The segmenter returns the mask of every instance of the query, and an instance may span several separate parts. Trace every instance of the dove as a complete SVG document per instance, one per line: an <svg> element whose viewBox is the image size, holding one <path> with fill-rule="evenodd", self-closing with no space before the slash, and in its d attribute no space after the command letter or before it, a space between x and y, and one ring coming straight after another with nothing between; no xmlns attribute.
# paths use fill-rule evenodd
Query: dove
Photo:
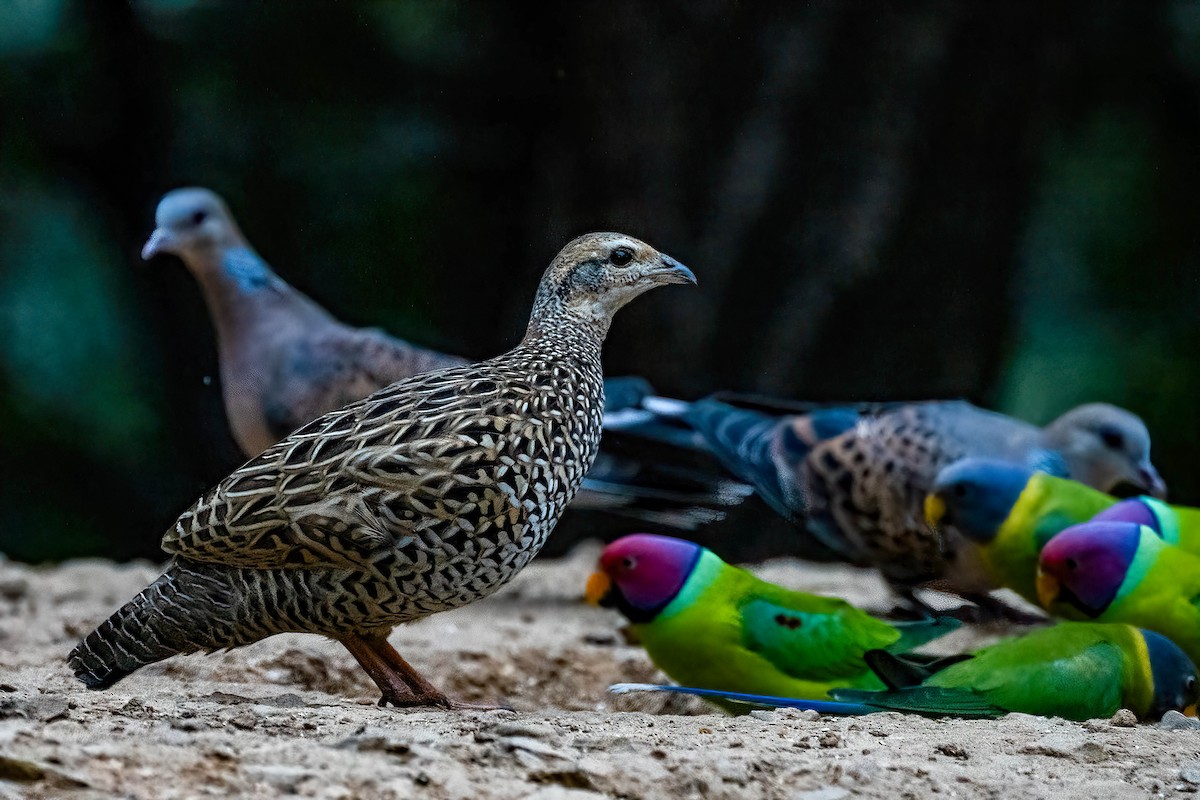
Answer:
<svg viewBox="0 0 1200 800"><path fill-rule="evenodd" d="M926 523L923 504L940 471L963 458L985 456L1070 476L1106 491L1128 486L1145 493L1162 494L1166 488L1150 460L1150 437L1142 421L1130 412L1102 403L1074 408L1043 428L960 401L898 403L872 408L831 407L780 416L708 399L690 405L680 415L733 474L754 487L770 505L801 528L796 555L834 558L879 569L903 598L918 606L911 589L925 585L956 592L979 602L988 602L982 591L996 587L975 585L973 575L963 582L953 569L955 549L971 543L946 539Z"/></svg>

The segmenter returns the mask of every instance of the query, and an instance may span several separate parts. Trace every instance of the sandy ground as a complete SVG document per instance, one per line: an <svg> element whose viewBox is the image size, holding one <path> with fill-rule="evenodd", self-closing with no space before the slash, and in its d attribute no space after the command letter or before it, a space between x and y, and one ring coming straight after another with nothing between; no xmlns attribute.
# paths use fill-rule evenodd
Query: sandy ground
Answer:
<svg viewBox="0 0 1200 800"><path fill-rule="evenodd" d="M935 721L889 713L849 719L786 711L732 718L712 712L698 701L606 694L609 683L661 679L640 649L622 643L616 614L583 606L580 589L599 549L586 545L565 560L537 562L501 593L484 602L397 630L391 641L416 665L461 700L507 702L515 711L441 713L378 708L376 691L342 647L313 636L280 636L225 655L181 657L146 668L107 692L89 692L70 677L62 659L76 640L158 573L152 565L78 562L47 570L0 562L0 797L99 797L537 798L541 800L650 797L779 798L786 800L838 800L842 798L1139 798L1181 795L1200 789L1200 732L1097 721L1083 724L1019 715L989 722ZM757 570L771 580L816 591L841 593L868 607L883 608L887 600L876 577L852 570L775 561ZM976 645L988 634L964 630L945 643L951 649Z"/></svg>

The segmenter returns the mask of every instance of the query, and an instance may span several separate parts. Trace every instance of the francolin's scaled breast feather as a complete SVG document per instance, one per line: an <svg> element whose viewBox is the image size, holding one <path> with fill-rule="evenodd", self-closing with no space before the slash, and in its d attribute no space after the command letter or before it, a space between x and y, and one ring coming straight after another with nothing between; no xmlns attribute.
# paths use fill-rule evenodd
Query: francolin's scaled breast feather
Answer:
<svg viewBox="0 0 1200 800"><path fill-rule="evenodd" d="M595 233L573 240L558 254L540 281L526 336L515 349L487 361L442 369L405 379L341 409L323 415L264 451L199 499L164 536L163 548L175 558L162 576L88 635L68 656L76 676L91 688L104 689L142 666L179 654L240 646L280 632L315 632L342 642L381 689L383 704L451 706L451 702L408 664L386 641L394 626L469 603L493 593L530 561L546 540L597 454L604 400L600 351L615 311L656 285L696 282L689 269L636 239L616 233Z"/></svg>

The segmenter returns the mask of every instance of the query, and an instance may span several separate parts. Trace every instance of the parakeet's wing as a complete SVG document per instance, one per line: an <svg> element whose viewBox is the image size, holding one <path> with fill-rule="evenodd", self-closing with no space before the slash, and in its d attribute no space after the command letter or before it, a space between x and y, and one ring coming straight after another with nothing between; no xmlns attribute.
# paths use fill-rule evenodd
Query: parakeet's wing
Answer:
<svg viewBox="0 0 1200 800"><path fill-rule="evenodd" d="M813 681L832 680L860 673L867 668L862 656L869 650L887 648L900 638L895 629L838 599L809 596L793 598L781 591L778 595L751 597L741 607L744 645L768 660L779 670L794 677Z"/></svg>
<svg viewBox="0 0 1200 800"><path fill-rule="evenodd" d="M1125 671L1124 654L1115 643L1097 638L1088 630L1081 636L1053 633L1056 629L1046 629L1050 636L1034 634L1003 642L981 651L973 658L947 667L929 678L922 688L938 688L971 692L992 705L1010 711L1078 718L1113 712L1120 707Z"/></svg>

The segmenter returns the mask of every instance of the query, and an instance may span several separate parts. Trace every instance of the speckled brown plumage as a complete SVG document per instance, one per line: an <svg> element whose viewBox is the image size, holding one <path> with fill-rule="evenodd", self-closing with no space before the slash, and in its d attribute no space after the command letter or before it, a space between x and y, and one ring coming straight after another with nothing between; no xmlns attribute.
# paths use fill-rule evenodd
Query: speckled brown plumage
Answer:
<svg viewBox="0 0 1200 800"><path fill-rule="evenodd" d="M829 407L783 416L744 409L712 399L695 403L683 416L730 469L753 486L771 506L805 530L796 552L876 567L905 595L911 587L936 581L940 587L972 596L996 587L980 584L968 558L959 563L958 556L970 544L932 529L924 520L924 501L941 469L963 458L979 456L1005 460L1055 472L1109 491L1124 483L1149 493L1160 493L1163 485L1149 459L1150 441L1144 423L1129 411L1102 404L1083 405L1042 428L959 401L899 403L875 407Z"/></svg>
<svg viewBox="0 0 1200 800"><path fill-rule="evenodd" d="M75 674L91 687L104 688L142 665L179 653L241 645L281 631L317 632L343 641L381 688L385 701L398 704L447 703L385 643L393 626L468 603L496 591L538 552L596 456L604 403L600 350L613 314L627 301L658 284L694 281L686 269L637 240L617 234L594 234L572 241L551 264L539 287L527 335L513 351L489 360L411 377L315 420L263 452L206 494L169 529L162 544L175 560L163 576L86 638L69 656Z"/></svg>

